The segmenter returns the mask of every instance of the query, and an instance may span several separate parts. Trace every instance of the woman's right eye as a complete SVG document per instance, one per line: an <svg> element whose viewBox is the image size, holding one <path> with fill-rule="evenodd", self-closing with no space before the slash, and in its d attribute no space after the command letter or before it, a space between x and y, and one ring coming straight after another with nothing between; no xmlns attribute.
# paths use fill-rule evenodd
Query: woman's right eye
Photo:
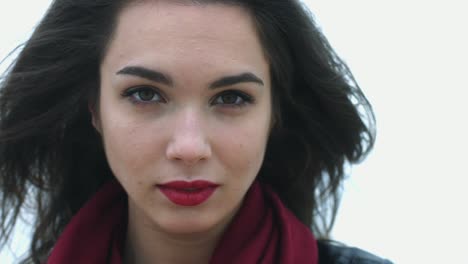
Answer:
<svg viewBox="0 0 468 264"><path fill-rule="evenodd" d="M153 88L145 86L141 86L139 87L134 87L126 90L122 95L125 97L130 97L133 102L140 103L163 102L165 102L164 98L162 97L158 91Z"/></svg>

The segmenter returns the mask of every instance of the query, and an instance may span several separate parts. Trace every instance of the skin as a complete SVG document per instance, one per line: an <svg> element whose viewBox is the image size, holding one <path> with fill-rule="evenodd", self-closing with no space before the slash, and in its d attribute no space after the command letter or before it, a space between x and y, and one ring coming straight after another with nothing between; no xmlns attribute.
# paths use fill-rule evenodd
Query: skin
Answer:
<svg viewBox="0 0 468 264"><path fill-rule="evenodd" d="M128 194L129 219L124 258L125 263L208 263L218 240L240 206L243 198L257 175L263 161L271 120L271 95L269 67L250 15L243 8L218 4L197 5L193 4L178 4L168 1L151 1L128 6L120 14L115 32L101 66L101 89L98 107L93 114L93 124L102 135L106 155L113 173ZM207 180L220 185L211 197L200 205L190 207L173 204L155 185L175 180ZM259 80L245 79L233 84L219 83L217 88L212 87L216 81L229 76L238 76L246 73L256 76ZM127 67L138 67L162 73L170 82L159 79L149 80L146 75Z"/></svg>

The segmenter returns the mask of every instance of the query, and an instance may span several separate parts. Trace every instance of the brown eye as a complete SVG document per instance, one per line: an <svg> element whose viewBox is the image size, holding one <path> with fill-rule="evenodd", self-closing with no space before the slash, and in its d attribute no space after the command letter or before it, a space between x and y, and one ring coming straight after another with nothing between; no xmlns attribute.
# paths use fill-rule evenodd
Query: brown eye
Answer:
<svg viewBox="0 0 468 264"><path fill-rule="evenodd" d="M224 94L220 96L221 101L225 104L236 104L234 103L238 102L239 96L234 94Z"/></svg>
<svg viewBox="0 0 468 264"><path fill-rule="evenodd" d="M252 97L242 92L233 90L229 90L220 94L213 100L213 104L215 105L236 106L240 106L244 105L253 101Z"/></svg>
<svg viewBox="0 0 468 264"><path fill-rule="evenodd" d="M147 103L162 103L166 102L157 89L152 87L142 86L138 86L140 87L134 87L127 90L122 93L122 96L127 97L129 97L132 101L136 102Z"/></svg>
<svg viewBox="0 0 468 264"><path fill-rule="evenodd" d="M140 98L137 98L142 101L152 101L156 94L157 93L153 90L148 88L149 89L143 89L137 92L136 95L136 96Z"/></svg>

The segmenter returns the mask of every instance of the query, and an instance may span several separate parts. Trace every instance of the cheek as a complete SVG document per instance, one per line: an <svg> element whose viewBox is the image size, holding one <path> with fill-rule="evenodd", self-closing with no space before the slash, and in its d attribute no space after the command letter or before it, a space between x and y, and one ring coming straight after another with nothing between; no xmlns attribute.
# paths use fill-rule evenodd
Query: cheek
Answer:
<svg viewBox="0 0 468 264"><path fill-rule="evenodd" d="M222 131L217 131L217 136L213 143L213 147L220 158L231 174L235 177L243 177L254 178L258 172L263 161L268 133L268 124L260 126L258 122L248 122L250 123L231 127L228 129L222 129Z"/></svg>
<svg viewBox="0 0 468 264"><path fill-rule="evenodd" d="M158 129L152 127L147 123L142 124L126 120L125 116L117 116L113 115L103 119L103 138L105 150L109 164L114 174L119 180L124 181L132 180L143 181L145 178L139 175L145 175L149 165L153 166L159 158L154 156L162 155L161 151L157 151L162 149L161 142L161 135L157 134Z"/></svg>

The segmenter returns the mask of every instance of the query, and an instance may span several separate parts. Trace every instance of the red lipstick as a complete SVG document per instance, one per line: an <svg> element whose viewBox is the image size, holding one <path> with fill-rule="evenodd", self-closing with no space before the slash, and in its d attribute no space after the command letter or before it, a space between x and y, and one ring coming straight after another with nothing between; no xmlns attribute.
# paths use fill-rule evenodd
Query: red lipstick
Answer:
<svg viewBox="0 0 468 264"><path fill-rule="evenodd" d="M200 204L207 200L211 196L215 190L219 185L208 181L200 180L188 182L189 181L176 181L168 182L164 184L156 185L166 197L172 202L178 205L185 206L195 206Z"/></svg>

